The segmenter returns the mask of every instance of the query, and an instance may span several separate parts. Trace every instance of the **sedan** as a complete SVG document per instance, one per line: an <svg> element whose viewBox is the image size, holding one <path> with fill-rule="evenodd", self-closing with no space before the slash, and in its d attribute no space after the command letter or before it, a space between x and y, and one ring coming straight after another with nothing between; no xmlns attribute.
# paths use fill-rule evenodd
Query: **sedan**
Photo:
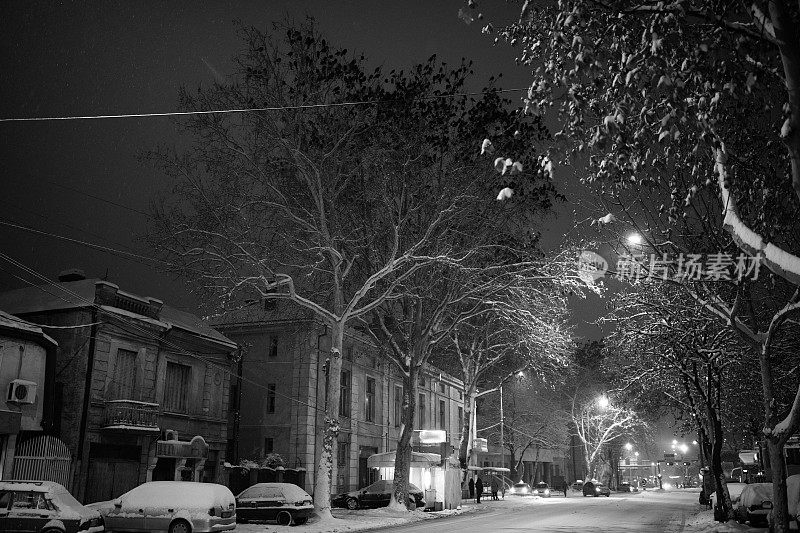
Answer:
<svg viewBox="0 0 800 533"><path fill-rule="evenodd" d="M520 482L515 484L508 490L508 494L518 496L529 496L533 495L533 491L531 487L528 483Z"/></svg>
<svg viewBox="0 0 800 533"><path fill-rule="evenodd" d="M98 510L103 516L108 531L182 533L208 533L235 529L236 523L235 498L228 488L219 484L182 481L157 481L144 483L111 501L89 504L88 507Z"/></svg>
<svg viewBox="0 0 800 533"><path fill-rule="evenodd" d="M734 501L734 517L739 523L749 522L751 526L756 527L760 526L764 527L768 527L768 516L773 506L772 502L773 496L773 488L772 483L753 483L747 485L742 491L740 497Z"/></svg>
<svg viewBox="0 0 800 533"><path fill-rule="evenodd" d="M336 507L343 507L352 510L363 508L375 508L388 506L393 495L393 480L380 480L360 490L336 495L332 500L332 505ZM409 504L413 504L417 507L425 507L424 493L419 488L412 484L409 484Z"/></svg>
<svg viewBox="0 0 800 533"><path fill-rule="evenodd" d="M551 497L551 490L549 486L546 482L540 482L535 484L533 488L533 494L537 496L544 497Z"/></svg>
<svg viewBox="0 0 800 533"><path fill-rule="evenodd" d="M595 497L602 496L610 497L610 489L605 485L599 482L586 482L583 486L583 496L593 496Z"/></svg>
<svg viewBox="0 0 800 533"><path fill-rule="evenodd" d="M304 490L296 485L288 483L258 483L241 492L236 498L237 522L244 523L253 520L274 520L280 525L301 525L306 523L314 511L312 497Z"/></svg>
<svg viewBox="0 0 800 533"><path fill-rule="evenodd" d="M98 533L104 531L104 521L99 512L83 506L60 484L49 481L0 481L0 531L48 532L69 533Z"/></svg>

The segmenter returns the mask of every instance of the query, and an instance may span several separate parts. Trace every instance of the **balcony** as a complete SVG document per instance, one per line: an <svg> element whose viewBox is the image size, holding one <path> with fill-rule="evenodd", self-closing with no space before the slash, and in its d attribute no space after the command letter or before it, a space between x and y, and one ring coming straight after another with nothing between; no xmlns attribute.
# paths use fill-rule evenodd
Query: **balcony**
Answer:
<svg viewBox="0 0 800 533"><path fill-rule="evenodd" d="M103 425L103 429L107 430L126 431L159 433L158 416L159 404L155 403L143 402L131 400L109 400L105 402Z"/></svg>

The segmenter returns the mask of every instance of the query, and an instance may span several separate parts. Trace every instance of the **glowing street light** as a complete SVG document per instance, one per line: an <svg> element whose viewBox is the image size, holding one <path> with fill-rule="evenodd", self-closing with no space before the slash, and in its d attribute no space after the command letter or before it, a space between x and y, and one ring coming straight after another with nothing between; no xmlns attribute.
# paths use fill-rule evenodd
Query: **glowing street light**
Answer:
<svg viewBox="0 0 800 533"><path fill-rule="evenodd" d="M626 450L631 451L633 449L633 445L629 442L625 444L625 446Z"/></svg>
<svg viewBox="0 0 800 533"><path fill-rule="evenodd" d="M679 448L681 452L681 453L685 454L687 453L689 448L688 447L685 443L682 443Z"/></svg>
<svg viewBox="0 0 800 533"><path fill-rule="evenodd" d="M602 395L597 399L597 403L600 408L604 409L608 408L610 402L609 401L608 397L606 395Z"/></svg>
<svg viewBox="0 0 800 533"><path fill-rule="evenodd" d="M638 233L630 233L626 238L628 244L634 245L638 245L642 244L643 240L643 237Z"/></svg>

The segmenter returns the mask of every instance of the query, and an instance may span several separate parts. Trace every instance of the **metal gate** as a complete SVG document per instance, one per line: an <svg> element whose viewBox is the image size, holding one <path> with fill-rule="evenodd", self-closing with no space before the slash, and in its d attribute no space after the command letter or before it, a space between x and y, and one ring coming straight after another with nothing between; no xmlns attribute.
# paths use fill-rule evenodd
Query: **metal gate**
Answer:
<svg viewBox="0 0 800 533"><path fill-rule="evenodd" d="M54 436L43 435L27 439L17 445L13 465L12 478L23 480L39 480L54 481L66 487L70 487L70 478L71 456L69 449L65 443Z"/></svg>

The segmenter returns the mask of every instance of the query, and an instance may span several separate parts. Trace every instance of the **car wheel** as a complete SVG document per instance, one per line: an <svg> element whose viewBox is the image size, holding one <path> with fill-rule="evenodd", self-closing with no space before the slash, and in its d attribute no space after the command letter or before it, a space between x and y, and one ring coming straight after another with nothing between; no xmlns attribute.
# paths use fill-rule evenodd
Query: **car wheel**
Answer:
<svg viewBox="0 0 800 533"><path fill-rule="evenodd" d="M291 524L292 520L291 514L285 511L281 511L277 516L276 520L278 524L283 526L287 526Z"/></svg>
<svg viewBox="0 0 800 533"><path fill-rule="evenodd" d="M346 502L346 508L350 510L355 510L359 508L359 504L357 499L353 498L348 498Z"/></svg>
<svg viewBox="0 0 800 533"><path fill-rule="evenodd" d="M169 533L191 533L191 527L187 520L179 519L172 522L169 527Z"/></svg>
<svg viewBox="0 0 800 533"><path fill-rule="evenodd" d="M308 519L307 517L304 517L300 518L295 518L294 523L296 525L303 525L307 523Z"/></svg>

